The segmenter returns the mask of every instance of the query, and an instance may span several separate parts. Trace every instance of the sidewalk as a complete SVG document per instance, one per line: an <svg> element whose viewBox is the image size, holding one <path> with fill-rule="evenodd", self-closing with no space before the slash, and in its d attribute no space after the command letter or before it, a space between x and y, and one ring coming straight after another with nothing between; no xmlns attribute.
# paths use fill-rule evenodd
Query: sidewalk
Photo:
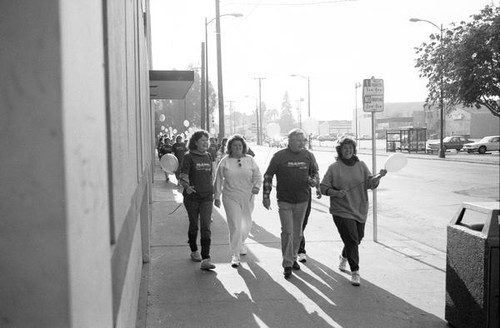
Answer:
<svg viewBox="0 0 500 328"><path fill-rule="evenodd" d="M339 272L337 257L342 242L336 233L327 238L308 241L308 261L286 281L282 274L278 216L276 208L265 215L254 213L254 225L248 243L249 253L242 258L242 265L237 269L232 268L229 263L230 255L227 239L227 225L224 217L216 210L213 215L211 256L217 267L214 271L201 271L198 263L190 262L187 241L187 217L174 176L168 184L158 166L154 174L151 243L151 262L144 268L144 289L140 299L137 327L329 327L361 328L366 327L447 327L444 319L445 291L445 254L414 244L397 236L384 236L384 244L374 242L369 235L362 243L360 251L363 263L361 287L354 287L349 283L349 275ZM309 221L308 230L312 234L323 229L320 222Z"/></svg>

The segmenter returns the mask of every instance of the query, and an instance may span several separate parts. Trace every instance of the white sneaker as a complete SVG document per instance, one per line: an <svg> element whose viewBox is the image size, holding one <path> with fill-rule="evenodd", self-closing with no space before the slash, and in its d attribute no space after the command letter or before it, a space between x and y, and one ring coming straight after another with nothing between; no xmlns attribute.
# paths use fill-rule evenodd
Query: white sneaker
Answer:
<svg viewBox="0 0 500 328"><path fill-rule="evenodd" d="M231 265L233 268L237 268L240 264L240 259L238 255L233 255L231 261Z"/></svg>
<svg viewBox="0 0 500 328"><path fill-rule="evenodd" d="M307 261L307 255L304 253L299 253L298 256L298 261L303 263Z"/></svg>
<svg viewBox="0 0 500 328"><path fill-rule="evenodd" d="M351 284L354 286L360 286L361 279L360 278L359 271L353 271L351 277Z"/></svg>
<svg viewBox="0 0 500 328"><path fill-rule="evenodd" d="M215 269L215 265L212 264L210 258L209 258L201 260L201 264L200 269L203 270L208 270Z"/></svg>
<svg viewBox="0 0 500 328"><path fill-rule="evenodd" d="M243 244L240 251L240 255L247 255L248 250L246 245L244 244Z"/></svg>
<svg viewBox="0 0 500 328"><path fill-rule="evenodd" d="M348 264L347 258L345 258L341 255L339 255L339 270L343 272L346 272L347 270L347 262Z"/></svg>

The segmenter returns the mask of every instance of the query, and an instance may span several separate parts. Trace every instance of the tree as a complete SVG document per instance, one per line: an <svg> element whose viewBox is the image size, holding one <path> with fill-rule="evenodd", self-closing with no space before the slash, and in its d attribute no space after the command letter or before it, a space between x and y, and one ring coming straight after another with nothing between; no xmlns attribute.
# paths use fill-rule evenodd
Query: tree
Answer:
<svg viewBox="0 0 500 328"><path fill-rule="evenodd" d="M295 121L292 114L291 108L292 108L287 90L284 95L281 107L281 113L279 121L280 128L282 132L286 133L295 127Z"/></svg>
<svg viewBox="0 0 500 328"><path fill-rule="evenodd" d="M448 109L458 104L470 107L474 106L478 108L484 106L495 116L500 117L500 7L491 6L484 7L479 14L471 16L472 21L453 24L451 29L443 29L443 39L440 41L440 34L431 34L429 43L424 43L419 47L415 48L418 56L416 66L420 72L420 77L426 77L429 81L427 85L429 93L425 103L434 104L440 99L441 85L444 99Z"/></svg>

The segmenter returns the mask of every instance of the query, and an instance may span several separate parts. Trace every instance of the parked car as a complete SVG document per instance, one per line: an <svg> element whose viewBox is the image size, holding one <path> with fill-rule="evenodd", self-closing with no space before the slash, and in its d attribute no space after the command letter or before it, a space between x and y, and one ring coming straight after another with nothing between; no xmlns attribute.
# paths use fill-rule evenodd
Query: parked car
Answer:
<svg viewBox="0 0 500 328"><path fill-rule="evenodd" d="M448 136L443 139L443 146L445 150L454 149L458 151L459 151L463 148L464 144L472 142L472 141L465 137L461 136ZM427 141L426 150L427 153L431 153L439 151L440 144L440 140L439 139L437 140L429 140Z"/></svg>
<svg viewBox="0 0 500 328"><path fill-rule="evenodd" d="M499 151L500 149L500 136L485 136L487 137L483 137L480 141L468 143L463 145L463 150L468 152L469 153L476 152L476 150L479 154L483 154L487 151Z"/></svg>

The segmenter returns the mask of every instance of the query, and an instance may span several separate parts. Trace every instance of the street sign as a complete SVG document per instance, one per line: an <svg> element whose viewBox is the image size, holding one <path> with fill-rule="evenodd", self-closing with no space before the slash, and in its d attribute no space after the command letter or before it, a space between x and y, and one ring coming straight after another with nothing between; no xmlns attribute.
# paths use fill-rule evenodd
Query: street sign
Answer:
<svg viewBox="0 0 500 328"><path fill-rule="evenodd" d="M363 112L382 112L384 109L384 86L383 79L378 79L373 78L369 79L363 79Z"/></svg>

